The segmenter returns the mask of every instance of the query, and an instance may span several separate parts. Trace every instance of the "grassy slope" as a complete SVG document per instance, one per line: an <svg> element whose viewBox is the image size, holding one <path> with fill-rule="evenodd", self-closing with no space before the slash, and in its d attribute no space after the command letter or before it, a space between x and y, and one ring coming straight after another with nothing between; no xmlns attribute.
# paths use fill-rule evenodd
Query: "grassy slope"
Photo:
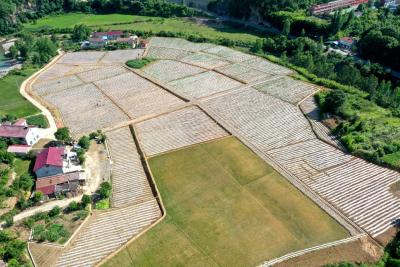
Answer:
<svg viewBox="0 0 400 267"><path fill-rule="evenodd" d="M94 15L75 13L72 14L53 16L40 19L34 24L24 24L24 28L27 30L34 31L44 27L65 28L72 27L78 24L85 24L95 29L101 27L105 29L131 30L146 31L151 31L155 33L162 31L180 32L191 34L197 33L212 39L227 38L234 40L247 41L255 41L260 37L255 33L233 28L228 26L220 25L216 27L210 27L205 25L201 25L184 18L167 18L126 15L119 14L99 15Z"/></svg>
<svg viewBox="0 0 400 267"><path fill-rule="evenodd" d="M22 75L18 75L12 74L8 75L0 80L0 115L8 114L13 115L20 117L30 116L39 112L39 110L28 101L20 95L19 90L20 86L24 80L34 73L37 69L29 68L22 71Z"/></svg>
<svg viewBox="0 0 400 267"><path fill-rule="evenodd" d="M260 263L264 260L269 259L297 250L346 237L347 233L344 229L276 172L236 139L233 137L177 151L150 159L150 165L167 209L167 216L164 221L134 242L105 264L106 266L252 266Z"/></svg>

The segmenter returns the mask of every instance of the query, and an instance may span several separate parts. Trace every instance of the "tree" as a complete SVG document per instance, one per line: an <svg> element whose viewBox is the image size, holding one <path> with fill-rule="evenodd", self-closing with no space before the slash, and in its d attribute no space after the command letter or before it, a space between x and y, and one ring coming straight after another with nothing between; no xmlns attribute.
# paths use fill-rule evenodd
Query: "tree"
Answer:
<svg viewBox="0 0 400 267"><path fill-rule="evenodd" d="M43 197L43 193L40 191L35 191L33 199L34 203L38 203L42 198Z"/></svg>
<svg viewBox="0 0 400 267"><path fill-rule="evenodd" d="M89 149L90 145L90 141L89 137L85 136L82 136L79 140L78 145L83 148L83 149L87 151Z"/></svg>
<svg viewBox="0 0 400 267"><path fill-rule="evenodd" d="M55 136L57 140L62 141L65 143L67 143L71 142L72 139L70 135L69 129L66 127L62 127L64 128L60 128L56 131Z"/></svg>
<svg viewBox="0 0 400 267"><path fill-rule="evenodd" d="M70 212L75 211L79 209L79 206L77 202L76 201L72 201L68 206L68 212Z"/></svg>
<svg viewBox="0 0 400 267"><path fill-rule="evenodd" d="M18 50L16 46L14 45L12 45L9 50L10 53L10 57L14 59L16 59L18 56L19 51Z"/></svg>
<svg viewBox="0 0 400 267"><path fill-rule="evenodd" d="M90 36L91 30L89 27L83 24L78 24L80 25L75 25L71 36L72 40L76 42L83 41L87 39Z"/></svg>
<svg viewBox="0 0 400 267"><path fill-rule="evenodd" d="M33 178L33 177L27 173L23 173L19 178L19 187L26 191L30 191L34 183Z"/></svg>
<svg viewBox="0 0 400 267"><path fill-rule="evenodd" d="M100 186L99 192L100 196L102 199L107 198L111 195L111 184L108 182L102 182Z"/></svg>
<svg viewBox="0 0 400 267"><path fill-rule="evenodd" d="M11 164L13 163L15 156L15 154L11 153L8 152L4 150L0 150L0 163Z"/></svg>
<svg viewBox="0 0 400 267"><path fill-rule="evenodd" d="M347 98L345 93L341 90L337 89L336 90L332 90L326 95L325 100L324 107L326 111L331 112L335 114L337 114L338 111L346 101Z"/></svg>
<svg viewBox="0 0 400 267"><path fill-rule="evenodd" d="M291 22L289 19L286 19L284 22L283 26L282 33L284 36L288 36L290 34Z"/></svg>
<svg viewBox="0 0 400 267"><path fill-rule="evenodd" d="M57 54L57 48L56 44L51 41L48 37L41 37L36 40L35 45L35 51L36 51L34 63L39 64L43 64L48 62L51 58Z"/></svg>
<svg viewBox="0 0 400 267"><path fill-rule="evenodd" d="M88 195L84 194L82 197L81 201L83 208L84 208L91 203L91 197Z"/></svg>

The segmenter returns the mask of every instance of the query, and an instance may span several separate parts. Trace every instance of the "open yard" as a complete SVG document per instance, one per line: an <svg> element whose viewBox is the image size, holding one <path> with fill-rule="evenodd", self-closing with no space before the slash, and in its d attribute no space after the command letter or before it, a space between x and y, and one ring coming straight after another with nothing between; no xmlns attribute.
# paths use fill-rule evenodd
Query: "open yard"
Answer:
<svg viewBox="0 0 400 267"><path fill-rule="evenodd" d="M155 17L114 14L100 15L76 13L71 14L51 16L40 19L35 23L24 24L24 28L29 31L36 31L45 28L53 27L56 28L68 28L80 24L84 24L96 29L100 27L104 29L109 29L147 31L152 31L154 34L162 31L178 32L190 34L199 34L212 39L227 38L239 41L254 41L262 36L257 33L246 29L236 29L225 24L213 23L211 24L197 23L193 20L184 18L169 18Z"/></svg>
<svg viewBox="0 0 400 267"><path fill-rule="evenodd" d="M23 117L35 114L40 111L35 107L28 101L19 93L19 89L22 82L35 72L38 69L32 68L28 68L18 72L20 74L10 74L5 77L0 79L0 115L10 114L19 117Z"/></svg>
<svg viewBox="0 0 400 267"><path fill-rule="evenodd" d="M341 226L295 188L285 179L235 138L231 137L203 144L150 158L149 162L167 211L166 219L132 243L103 266L253 266L269 259L300 249L347 237L348 233Z"/></svg>

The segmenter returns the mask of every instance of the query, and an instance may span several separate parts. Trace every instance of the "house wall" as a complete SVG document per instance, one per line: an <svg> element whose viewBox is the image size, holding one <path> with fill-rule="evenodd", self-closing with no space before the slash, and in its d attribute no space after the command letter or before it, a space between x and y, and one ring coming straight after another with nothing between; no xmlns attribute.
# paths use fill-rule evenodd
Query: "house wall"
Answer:
<svg viewBox="0 0 400 267"><path fill-rule="evenodd" d="M25 138L25 142L26 144L31 146L37 143L41 137L40 134L40 130L37 128L30 128Z"/></svg>
<svg viewBox="0 0 400 267"><path fill-rule="evenodd" d="M51 176L63 173L63 171L62 167L50 166L45 166L35 171L36 175L38 178L42 177Z"/></svg>

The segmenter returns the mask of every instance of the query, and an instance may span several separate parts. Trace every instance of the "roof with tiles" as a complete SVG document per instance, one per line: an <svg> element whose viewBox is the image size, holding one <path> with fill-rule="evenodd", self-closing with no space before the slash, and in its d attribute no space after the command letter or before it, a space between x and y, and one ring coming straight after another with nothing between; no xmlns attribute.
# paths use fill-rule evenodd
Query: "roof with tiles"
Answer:
<svg viewBox="0 0 400 267"><path fill-rule="evenodd" d="M41 151L37 156L33 170L36 171L41 168L45 166L51 166L62 167L63 165L63 156L65 152L65 148L63 147L50 147Z"/></svg>

